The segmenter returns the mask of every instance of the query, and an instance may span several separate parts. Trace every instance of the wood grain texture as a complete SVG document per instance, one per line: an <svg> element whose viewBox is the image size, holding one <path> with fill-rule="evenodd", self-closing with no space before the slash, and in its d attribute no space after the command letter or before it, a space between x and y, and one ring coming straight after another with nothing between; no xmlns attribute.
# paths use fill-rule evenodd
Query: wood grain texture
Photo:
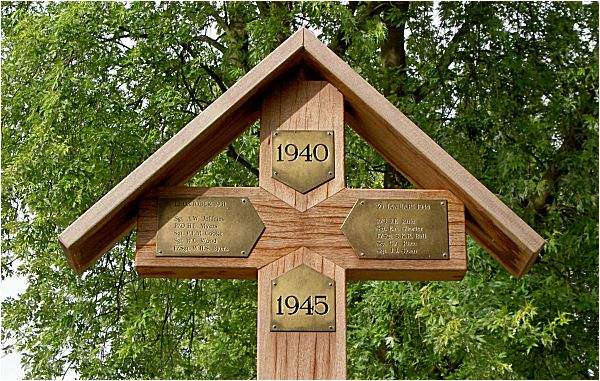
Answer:
<svg viewBox="0 0 600 381"><path fill-rule="evenodd" d="M303 58L318 72L341 91L347 103L346 114L346 121L378 151L382 156L416 185L423 188L434 189L448 189L463 201L469 213L469 232L508 270L515 276L522 276L527 270L544 244L544 240L518 216L401 112L362 78L347 64L324 45L310 31L305 31L304 40L305 53Z"/></svg>
<svg viewBox="0 0 600 381"><path fill-rule="evenodd" d="M447 191L425 190L394 190L344 189L303 213L261 188L202 188L174 187L159 189L149 195L140 205L137 241L136 268L140 276L184 278L233 278L256 279L258 269L287 254L302 247L321 255L347 271L348 280L461 280L466 271L464 208L459 199ZM194 197L201 196L227 196L248 197L265 225L265 230L248 258L156 257L157 204L156 197ZM378 198L401 199L446 199L448 203L449 260L399 260L359 259L340 229L343 222L358 198L371 199Z"/></svg>
<svg viewBox="0 0 600 381"><path fill-rule="evenodd" d="M265 266L258 271L258 311L257 344L257 369L258 379L346 379L346 285L345 270L320 255L302 247L276 261ZM271 318L271 281L275 278L302 264L304 264L325 275L335 280L336 290L336 332L271 332L269 326Z"/></svg>
<svg viewBox="0 0 600 381"><path fill-rule="evenodd" d="M271 87L269 94L262 103L261 114L259 174L259 182L260 186L300 211L304 211L343 189L345 185L344 162L344 138L343 97L337 89L326 82L320 81L306 81L293 78ZM271 175L272 171L272 133L278 130L311 130L334 131L335 173L335 177L327 182L304 194L296 191L292 188L274 179Z"/></svg>
<svg viewBox="0 0 600 381"><path fill-rule="evenodd" d="M299 30L262 61L195 118L61 233L59 240L69 258L69 262L77 273L81 273L95 262L120 237L127 233L135 222L135 208L141 197L156 186L181 184L202 166L207 163L233 140L251 123L259 117L261 93L270 82L299 61L303 43L303 31Z"/></svg>

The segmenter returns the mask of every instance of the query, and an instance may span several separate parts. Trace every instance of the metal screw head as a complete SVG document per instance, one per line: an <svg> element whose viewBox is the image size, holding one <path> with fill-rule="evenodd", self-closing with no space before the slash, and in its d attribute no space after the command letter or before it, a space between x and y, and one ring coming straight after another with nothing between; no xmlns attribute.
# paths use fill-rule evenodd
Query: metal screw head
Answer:
<svg viewBox="0 0 600 381"><path fill-rule="evenodd" d="M247 201L247 200L242 198L241 201L242 203L246 203Z"/></svg>
<svg viewBox="0 0 600 381"><path fill-rule="evenodd" d="M277 136L278 134L278 132L276 132L275 131L274 136Z"/></svg>
<svg viewBox="0 0 600 381"><path fill-rule="evenodd" d="M277 285L277 283L278 282L274 281L272 282L273 286Z"/></svg>
<svg viewBox="0 0 600 381"><path fill-rule="evenodd" d="M246 253L246 252L242 250L241 253L243 255L247 254Z"/></svg>
<svg viewBox="0 0 600 381"><path fill-rule="evenodd" d="M333 330L333 326L331 325L329 325L329 329L332 330Z"/></svg>
<svg viewBox="0 0 600 381"><path fill-rule="evenodd" d="M273 173L273 175L277 175L278 174L275 170Z"/></svg>
<svg viewBox="0 0 600 381"><path fill-rule="evenodd" d="M161 254L163 253L163 250L158 250L158 253Z"/></svg>
<svg viewBox="0 0 600 381"><path fill-rule="evenodd" d="M364 205L365 204L364 201L360 201L360 205Z"/></svg>
<svg viewBox="0 0 600 381"><path fill-rule="evenodd" d="M330 171L328 171L328 175L332 175L332 172Z"/></svg>
<svg viewBox="0 0 600 381"><path fill-rule="evenodd" d="M332 284L334 283L330 282L328 284L330 287L334 285Z"/></svg>
<svg viewBox="0 0 600 381"><path fill-rule="evenodd" d="M440 203L442 206L446 204L444 203L446 202L442 201Z"/></svg>
<svg viewBox="0 0 600 381"><path fill-rule="evenodd" d="M364 257L365 255L364 251L363 253L362 251L360 254L361 257Z"/></svg>
<svg viewBox="0 0 600 381"><path fill-rule="evenodd" d="M448 255L446 252L443 252L442 255L445 259Z"/></svg>
<svg viewBox="0 0 600 381"><path fill-rule="evenodd" d="M275 329L278 327L275 325L273 325L272 328Z"/></svg>
<svg viewBox="0 0 600 381"><path fill-rule="evenodd" d="M331 136L333 134L331 133L333 132L329 131L328 130L327 135Z"/></svg>

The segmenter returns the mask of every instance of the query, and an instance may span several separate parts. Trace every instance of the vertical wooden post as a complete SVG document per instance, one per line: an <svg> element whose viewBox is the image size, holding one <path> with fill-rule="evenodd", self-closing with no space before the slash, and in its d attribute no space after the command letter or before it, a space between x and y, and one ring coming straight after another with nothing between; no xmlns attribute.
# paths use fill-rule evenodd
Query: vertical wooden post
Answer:
<svg viewBox="0 0 600 381"><path fill-rule="evenodd" d="M295 80L286 82L272 88L262 104L261 115L259 174L259 183L261 187L302 212L323 201L345 187L344 160L344 107L342 94L333 86L327 82L321 81L305 81ZM335 160L335 177L329 181L304 194L298 192L286 185L272 178L272 133L277 130L317 130L334 132Z"/></svg>
<svg viewBox="0 0 600 381"><path fill-rule="evenodd" d="M346 281L345 270L325 258L303 247L258 270L258 318L257 341L257 371L258 379L346 379L346 317L345 313L346 299ZM271 332L270 328L271 316L271 283L273 279L303 264L335 280L336 308L336 332Z"/></svg>
<svg viewBox="0 0 600 381"><path fill-rule="evenodd" d="M302 247L258 270L259 289L258 293L257 371L259 379L345 379L346 372L345 270L319 255ZM273 87L262 103L261 114L261 140L259 166L259 183L261 187L302 213L343 189L345 185L344 166L344 141L343 98L340 92L328 82L295 80L285 80ZM336 291L336 332L271 332L271 283L273 279L303 264L335 280ZM334 131L335 177L304 194L272 178L272 134L278 130L309 130Z"/></svg>

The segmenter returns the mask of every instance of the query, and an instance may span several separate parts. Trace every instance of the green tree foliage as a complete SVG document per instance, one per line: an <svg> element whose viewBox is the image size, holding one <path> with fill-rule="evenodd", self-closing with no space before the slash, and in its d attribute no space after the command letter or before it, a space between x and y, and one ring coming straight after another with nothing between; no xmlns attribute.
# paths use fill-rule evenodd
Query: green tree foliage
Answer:
<svg viewBox="0 0 600 381"><path fill-rule="evenodd" d="M462 282L359 282L350 284L348 294L348 361L350 378L596 378L598 372L598 3L563 3L347 3L2 3L2 277L23 276L29 281L27 291L3 302L2 350L21 352L28 377L57 378L70 368L84 378L255 378L256 284L250 281L138 279L133 267L134 233L129 235L80 278L69 269L56 237L61 231L301 25L310 27L336 52L548 240L546 249L529 274L520 280L514 279L470 239L468 243L469 273ZM258 127L253 126L189 182L193 186L256 186ZM352 131L347 131L347 184L354 187L406 187L410 186Z"/></svg>

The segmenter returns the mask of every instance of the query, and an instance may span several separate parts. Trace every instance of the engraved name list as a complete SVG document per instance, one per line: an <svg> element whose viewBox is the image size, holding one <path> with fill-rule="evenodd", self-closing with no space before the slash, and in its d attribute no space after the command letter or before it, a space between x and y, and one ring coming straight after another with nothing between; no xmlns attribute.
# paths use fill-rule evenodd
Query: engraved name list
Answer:
<svg viewBox="0 0 600 381"><path fill-rule="evenodd" d="M199 197L195 199L160 199L158 213L157 256L212 256L235 257L247 257L265 227L249 200L245 198L229 197Z"/></svg>
<svg viewBox="0 0 600 381"><path fill-rule="evenodd" d="M396 200L367 199L358 200L341 228L360 258L383 259L444 259L448 257L447 205L445 200Z"/></svg>

